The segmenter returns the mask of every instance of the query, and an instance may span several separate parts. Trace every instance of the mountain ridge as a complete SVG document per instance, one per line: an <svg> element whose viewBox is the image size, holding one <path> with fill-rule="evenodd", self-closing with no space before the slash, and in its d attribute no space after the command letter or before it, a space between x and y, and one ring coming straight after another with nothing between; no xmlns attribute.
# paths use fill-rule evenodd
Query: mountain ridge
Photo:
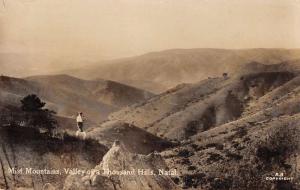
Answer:
<svg viewBox="0 0 300 190"><path fill-rule="evenodd" d="M1 86L0 87L1 101L11 104L18 104L20 99L29 94L35 93L43 99L47 104L47 106L55 111L60 115L66 117L74 117L78 111L85 112L90 121L97 122L104 120L110 112L115 111L121 107L136 103L152 96L152 94L127 85L104 80L90 81L84 80L66 75L46 75L40 76L28 77L24 79L1 76L0 81Z"/></svg>
<svg viewBox="0 0 300 190"><path fill-rule="evenodd" d="M193 83L208 77L214 77L222 75L225 72L231 74L235 73L238 68L247 63L255 61L267 64L275 64L290 60L300 59L300 49L266 49L262 48L258 49L214 49L201 48L197 49L175 49L153 52L137 56L101 62L97 65L82 67L78 69L74 69L64 72L78 77L91 79L96 78L103 78L119 82L121 82L157 93L160 93L181 83Z"/></svg>

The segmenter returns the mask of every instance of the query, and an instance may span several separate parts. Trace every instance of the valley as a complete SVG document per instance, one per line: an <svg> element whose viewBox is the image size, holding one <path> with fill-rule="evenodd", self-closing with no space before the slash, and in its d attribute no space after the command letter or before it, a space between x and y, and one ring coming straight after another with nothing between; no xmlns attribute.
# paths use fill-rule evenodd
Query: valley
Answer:
<svg viewBox="0 0 300 190"><path fill-rule="evenodd" d="M167 85L167 90L157 94L113 81L100 79L86 80L66 75L45 75L20 78L1 76L0 81L1 113L9 113L17 110L21 98L28 94L36 93L46 103L46 107L57 112L56 116L61 128L57 135L51 137L29 126L8 126L1 123L1 160L3 168L31 168L33 163L38 168L73 168L84 171L94 171L80 175L66 174L59 177L55 175L44 176L12 174L7 173L0 175L0 187L11 186L22 188L33 189L32 184L40 188L48 186L54 189L64 189L68 190L79 189L85 190L108 189L116 190L161 189L195 189L204 190L227 189L272 189L276 190L289 189L299 189L299 174L300 116L300 62L296 59L288 60L280 54L272 59L266 57L265 49L255 56L252 51L242 54L256 58L240 65L233 61L225 75L220 71L204 73L211 76L198 80L181 83L179 79ZM85 140L75 136L76 124L73 115L79 110L83 110L88 120L87 136ZM104 171L141 171L140 174L133 172L122 175L108 174ZM278 173L290 180L267 180L275 177ZM165 73L151 73L152 77L162 75L169 76ZM287 57L298 57L291 50ZM214 57L226 56L218 51ZM285 50L269 51L279 53Z"/></svg>

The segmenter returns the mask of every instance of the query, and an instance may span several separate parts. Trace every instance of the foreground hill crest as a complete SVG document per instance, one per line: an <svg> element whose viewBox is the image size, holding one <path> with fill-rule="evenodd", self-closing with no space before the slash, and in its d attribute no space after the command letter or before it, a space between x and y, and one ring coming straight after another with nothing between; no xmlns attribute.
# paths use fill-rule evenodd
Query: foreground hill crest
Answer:
<svg viewBox="0 0 300 190"><path fill-rule="evenodd" d="M143 155L132 154L126 149L125 145L118 141L116 141L113 145L111 149L107 152L103 159L101 163L95 167L95 171L100 171L103 175L96 174L96 172L89 175L83 177L73 176L69 176L66 180L64 190L80 189L85 190L103 189L110 190L138 190L142 189L149 190L164 190L166 189L175 190L179 189L171 179L169 176L163 175L156 175L158 169L167 169L167 168L162 158L157 154L151 154L147 156ZM112 175L106 171L118 171L124 173L121 175ZM145 174L137 173L138 170L150 171L149 175ZM130 172L124 172L126 171L132 171ZM150 173L153 172L153 175Z"/></svg>

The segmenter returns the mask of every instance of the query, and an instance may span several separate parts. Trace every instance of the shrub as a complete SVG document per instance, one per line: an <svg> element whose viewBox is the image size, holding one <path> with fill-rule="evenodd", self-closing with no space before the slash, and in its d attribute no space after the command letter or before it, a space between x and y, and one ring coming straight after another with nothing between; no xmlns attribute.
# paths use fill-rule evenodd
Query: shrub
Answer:
<svg viewBox="0 0 300 190"><path fill-rule="evenodd" d="M24 111L29 112L40 111L44 107L46 103L41 101L39 97L37 95L33 94L29 95L25 97L21 100L22 106L21 104L21 109Z"/></svg>
<svg viewBox="0 0 300 190"><path fill-rule="evenodd" d="M209 158L208 156L207 162L208 164L219 161L220 160L224 160L223 156L220 155L216 153L209 153Z"/></svg>
<svg viewBox="0 0 300 190"><path fill-rule="evenodd" d="M21 108L23 112L23 119L25 119L25 123L29 126L31 126L37 128L41 128L46 129L49 133L53 133L51 131L57 127L57 122L54 118L54 116L55 112L51 110L45 109L42 108L47 104L44 102L42 102L38 96L34 94L32 94L25 97L21 100L21 104L22 102Z"/></svg>

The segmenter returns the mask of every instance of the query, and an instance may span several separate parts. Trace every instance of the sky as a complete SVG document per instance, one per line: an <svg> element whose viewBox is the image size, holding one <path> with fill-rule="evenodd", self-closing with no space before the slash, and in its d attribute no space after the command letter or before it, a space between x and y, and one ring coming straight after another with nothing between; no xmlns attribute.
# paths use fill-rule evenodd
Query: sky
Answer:
<svg viewBox="0 0 300 190"><path fill-rule="evenodd" d="M300 0L2 0L3 4L0 8L0 53L10 53L36 57L50 61L58 60L63 61L93 61L132 56L154 51L177 48L224 48L228 49L247 48L300 48Z"/></svg>

